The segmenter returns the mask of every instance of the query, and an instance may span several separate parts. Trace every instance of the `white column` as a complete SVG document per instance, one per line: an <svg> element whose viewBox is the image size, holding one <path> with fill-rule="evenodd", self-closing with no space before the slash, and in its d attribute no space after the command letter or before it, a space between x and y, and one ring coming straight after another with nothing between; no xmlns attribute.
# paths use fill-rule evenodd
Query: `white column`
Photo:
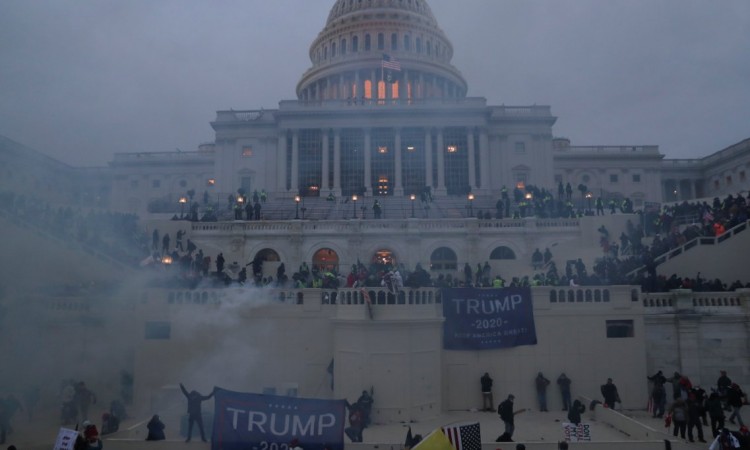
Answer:
<svg viewBox="0 0 750 450"><path fill-rule="evenodd" d="M322 129L322 152L321 177L321 186L320 197L327 196L330 188L328 175L329 171L329 140L328 129Z"/></svg>
<svg viewBox="0 0 750 450"><path fill-rule="evenodd" d="M372 194L371 167L371 129L364 129L364 182L366 190L366 195Z"/></svg>
<svg viewBox="0 0 750 450"><path fill-rule="evenodd" d="M293 130L292 139L292 161L291 184L291 188L292 192L296 195L299 190L299 183L298 179L299 175L299 130Z"/></svg>
<svg viewBox="0 0 750 450"><path fill-rule="evenodd" d="M425 185L431 188L433 187L433 173L432 150L432 136L431 129L427 128L425 131Z"/></svg>
<svg viewBox="0 0 750 450"><path fill-rule="evenodd" d="M435 193L438 195L445 195L447 192L445 185L444 156L445 156L443 129L438 127L437 142L437 187Z"/></svg>
<svg viewBox="0 0 750 450"><path fill-rule="evenodd" d="M286 165L287 161L286 157L287 153L287 134L286 130L280 130L278 135L277 152L277 190L282 193L287 191L286 179L287 169Z"/></svg>
<svg viewBox="0 0 750 450"><path fill-rule="evenodd" d="M474 132L472 128L467 129L468 155L468 177L472 192L476 192L477 185L476 184L476 174L475 153L474 136Z"/></svg>
<svg viewBox="0 0 750 450"><path fill-rule="evenodd" d="M480 129L480 139L479 143L480 147L480 162L481 184L481 190L485 193L489 193L491 189L490 176L489 139L487 129Z"/></svg>
<svg viewBox="0 0 750 450"><path fill-rule="evenodd" d="M402 154L401 135L401 131L398 127L395 130L394 144L395 148L394 158L395 174L395 179L394 196L403 196L404 192L402 178Z"/></svg>
<svg viewBox="0 0 750 450"><path fill-rule="evenodd" d="M337 197L341 196L341 135L340 137L341 131L335 128L334 133L334 175L334 184L333 189L334 193Z"/></svg>

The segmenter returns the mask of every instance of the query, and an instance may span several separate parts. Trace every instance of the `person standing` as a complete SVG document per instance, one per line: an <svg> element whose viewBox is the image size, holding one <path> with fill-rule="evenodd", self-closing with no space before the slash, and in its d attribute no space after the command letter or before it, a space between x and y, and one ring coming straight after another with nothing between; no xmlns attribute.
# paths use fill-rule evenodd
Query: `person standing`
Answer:
<svg viewBox="0 0 750 450"><path fill-rule="evenodd" d="M203 401L208 400L214 395L215 391L213 391L207 396L202 395L195 390L188 392L182 383L180 383L180 388L183 394L186 398L188 402L187 412L188 414L188 425L187 438L185 442L190 442L192 435L193 423L197 424L199 429L202 441L207 443L205 436L202 417L201 405Z"/></svg>
<svg viewBox="0 0 750 450"><path fill-rule="evenodd" d="M677 398L670 408L669 413L672 417L673 429L673 436L677 437L679 432L681 438L685 439L688 412L684 400Z"/></svg>
<svg viewBox="0 0 750 450"><path fill-rule="evenodd" d="M544 412L548 411L547 407L546 394L547 387L550 383L550 381L544 377L543 373L540 371L537 376L535 380L535 384L539 405L540 411Z"/></svg>
<svg viewBox="0 0 750 450"><path fill-rule="evenodd" d="M731 379L727 376L727 372L724 370L720 370L720 376L717 380L717 392L719 397L724 404L728 403L727 402L727 395L732 383ZM731 410L728 407L727 410Z"/></svg>
<svg viewBox="0 0 750 450"><path fill-rule="evenodd" d="M612 379L608 377L606 384L602 385L600 390L602 395L604 398L604 403L610 408L615 409L615 403L621 402L617 388L613 383Z"/></svg>
<svg viewBox="0 0 750 450"><path fill-rule="evenodd" d="M514 426L514 417L516 413L513 411L514 403L514 395L510 394L505 401L501 402L498 408L498 413L504 424L504 433L497 440L501 442L513 442L512 439L515 427Z"/></svg>
<svg viewBox="0 0 750 450"><path fill-rule="evenodd" d="M687 429L688 440L694 443L693 432L693 428L697 428L697 435L699 442L705 443L701 419L703 407L701 403L696 396L691 393L686 403L688 416Z"/></svg>
<svg viewBox="0 0 750 450"><path fill-rule="evenodd" d="M720 431L724 428L725 420L724 407L719 393L714 392L709 395L707 403L707 408L710 419L711 428L713 437L718 436Z"/></svg>
<svg viewBox="0 0 750 450"><path fill-rule="evenodd" d="M653 418L662 418L665 411L666 403L666 390L663 384L654 383L651 395L652 396L653 410Z"/></svg>
<svg viewBox="0 0 750 450"><path fill-rule="evenodd" d="M485 411L493 411L494 409L493 395L492 392L493 380L486 371L485 373L480 379L481 389L483 400L483 405L482 409Z"/></svg>
<svg viewBox="0 0 750 450"><path fill-rule="evenodd" d="M557 383L560 389L562 398L562 402L563 406L562 410L566 411L570 408L571 404L571 393L570 388L572 381L571 379L567 377L565 373L561 373L557 380Z"/></svg>
<svg viewBox="0 0 750 450"><path fill-rule="evenodd" d="M727 400L728 404L732 409L732 413L729 418L729 423L735 424L735 417L740 426L744 426L740 413L740 410L744 402L745 393L740 388L736 383L732 383L727 393Z"/></svg>

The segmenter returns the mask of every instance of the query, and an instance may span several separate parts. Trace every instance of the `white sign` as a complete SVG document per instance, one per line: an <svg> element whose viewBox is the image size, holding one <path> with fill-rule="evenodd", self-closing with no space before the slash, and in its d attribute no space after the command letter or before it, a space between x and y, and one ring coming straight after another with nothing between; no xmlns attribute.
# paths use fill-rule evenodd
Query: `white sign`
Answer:
<svg viewBox="0 0 750 450"><path fill-rule="evenodd" d="M75 430L64 428L60 428L53 450L70 450L74 449L75 443L79 433Z"/></svg>
<svg viewBox="0 0 750 450"><path fill-rule="evenodd" d="M591 428L590 424L581 423L577 425L572 423L563 422L562 424L564 437L565 441L570 442L591 442Z"/></svg>

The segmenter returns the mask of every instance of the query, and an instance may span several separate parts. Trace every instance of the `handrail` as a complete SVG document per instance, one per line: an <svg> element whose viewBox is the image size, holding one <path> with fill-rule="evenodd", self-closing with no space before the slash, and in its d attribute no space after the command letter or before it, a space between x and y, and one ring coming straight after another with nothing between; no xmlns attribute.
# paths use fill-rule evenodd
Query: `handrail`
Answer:
<svg viewBox="0 0 750 450"><path fill-rule="evenodd" d="M693 248L701 246L716 245L724 242L734 236L746 230L750 221L749 220L735 226L721 235L712 237L700 236L693 239L678 247L671 249L660 255L654 258L654 263L658 265L666 262L675 257L680 255ZM632 277L645 270L645 264L625 274L628 277Z"/></svg>

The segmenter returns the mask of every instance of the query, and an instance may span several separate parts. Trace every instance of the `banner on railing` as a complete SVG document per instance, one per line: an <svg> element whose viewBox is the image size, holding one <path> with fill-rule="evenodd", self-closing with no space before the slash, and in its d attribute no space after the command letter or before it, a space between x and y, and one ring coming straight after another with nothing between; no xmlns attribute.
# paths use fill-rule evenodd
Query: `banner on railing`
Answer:
<svg viewBox="0 0 750 450"><path fill-rule="evenodd" d="M304 450L344 450L343 436L345 421L345 400L324 400L234 392L216 387L215 394L215 410L212 443L212 450L291 450L291 444L295 439Z"/></svg>
<svg viewBox="0 0 750 450"><path fill-rule="evenodd" d="M522 345L533 345L537 343L534 320L532 298L530 288L477 289L471 288L454 288L442 290L444 322L444 331L443 348L451 350L480 350L512 347Z"/></svg>

